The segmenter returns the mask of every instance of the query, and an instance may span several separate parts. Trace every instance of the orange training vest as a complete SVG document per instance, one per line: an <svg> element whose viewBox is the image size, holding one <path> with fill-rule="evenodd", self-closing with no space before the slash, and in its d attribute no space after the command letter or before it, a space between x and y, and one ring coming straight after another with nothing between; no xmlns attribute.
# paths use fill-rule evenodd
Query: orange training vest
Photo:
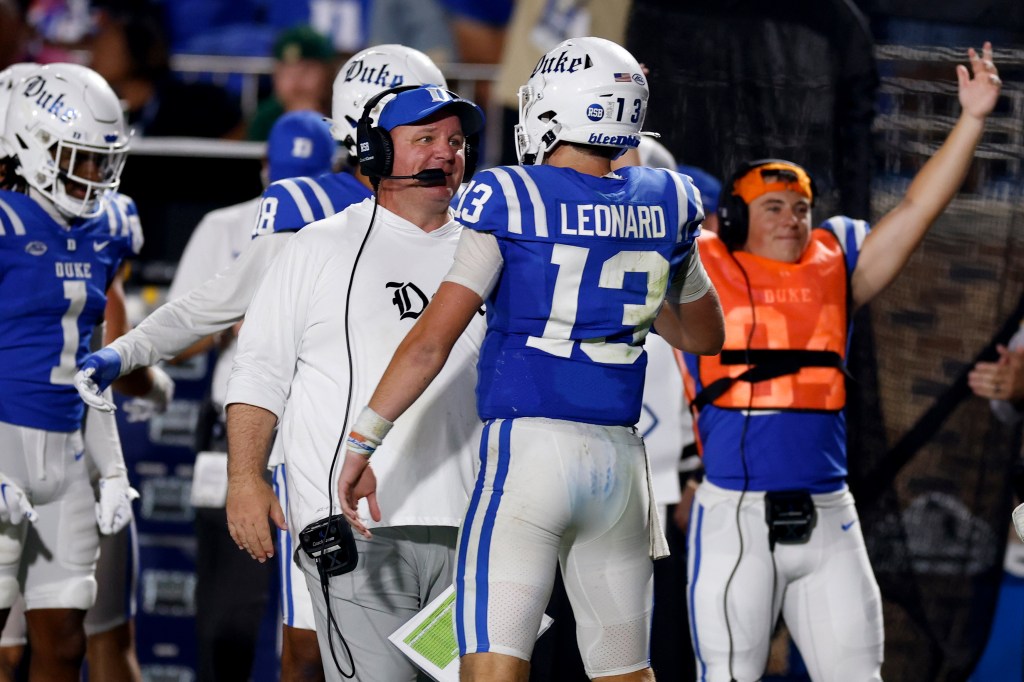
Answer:
<svg viewBox="0 0 1024 682"><path fill-rule="evenodd" d="M814 229L808 247L797 263L785 263L739 251L731 253L715 234L704 233L699 237L702 262L716 288L724 312L726 333L723 355L731 362L746 360L748 338L751 350L827 351L831 353L789 353L792 357L809 358L813 355L829 355L839 364L845 364L848 326L848 279L845 257L838 241L832 233L823 229ZM738 380L710 403L720 408L837 411L845 406L844 376L840 367L804 366L776 377L753 382ZM704 389L719 379L739 376L762 361L755 358L752 364L725 364L721 355L698 358L699 378ZM693 401L696 387L692 378L687 376L687 395ZM749 278L755 306L755 316L751 314L750 292L743 274L744 269ZM755 318L757 327L751 337L751 323ZM788 355L784 353L765 354L774 357Z"/></svg>

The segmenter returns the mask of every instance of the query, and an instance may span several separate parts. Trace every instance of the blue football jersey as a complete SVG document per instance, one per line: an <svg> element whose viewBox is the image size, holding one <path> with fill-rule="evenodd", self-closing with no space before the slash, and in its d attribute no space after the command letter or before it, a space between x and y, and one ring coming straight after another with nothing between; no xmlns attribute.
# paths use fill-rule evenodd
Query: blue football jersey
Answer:
<svg viewBox="0 0 1024 682"><path fill-rule="evenodd" d="M619 169L617 175L600 178L553 166L497 167L479 174L464 192L457 215L466 227L495 234L504 261L502 273L487 302L488 328L479 363L478 408L481 418L545 417L607 425L633 425L639 420L646 363L643 342L664 300L668 283L690 251L704 215L695 189L686 177L672 171L635 167Z"/></svg>
<svg viewBox="0 0 1024 682"><path fill-rule="evenodd" d="M100 215L87 221L89 225L95 224L96 229L101 230L105 227L113 240L119 242L118 247L128 254L137 256L141 252L144 242L138 210L134 200L126 195L116 192L106 192L103 197L104 209Z"/></svg>
<svg viewBox="0 0 1024 682"><path fill-rule="evenodd" d="M56 222L35 200L23 194L0 190L0 421L47 430L68 432L79 428L85 408L71 382L81 360L88 352L93 328L104 320L106 291L123 260L142 244L137 215L132 200L116 195L105 195L106 210L94 219L75 222L69 230Z"/></svg>
<svg viewBox="0 0 1024 682"><path fill-rule="evenodd" d="M363 185L349 172L329 173L314 177L299 177L280 180L273 183L265 190L262 196L256 224L253 231L253 238L273 233L297 231L308 224L331 216L372 195L371 191Z"/></svg>

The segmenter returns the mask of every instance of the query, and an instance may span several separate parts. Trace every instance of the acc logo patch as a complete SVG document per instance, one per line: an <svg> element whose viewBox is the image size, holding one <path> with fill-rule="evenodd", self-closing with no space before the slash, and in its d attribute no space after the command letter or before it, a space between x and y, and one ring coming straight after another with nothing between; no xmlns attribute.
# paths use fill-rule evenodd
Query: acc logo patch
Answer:
<svg viewBox="0 0 1024 682"><path fill-rule="evenodd" d="M605 114L604 107L599 104L590 104L587 109L587 117L592 121L599 121L603 119Z"/></svg>
<svg viewBox="0 0 1024 682"><path fill-rule="evenodd" d="M632 80L638 84L641 85L645 85L645 81L644 77L640 74L633 74L632 76Z"/></svg>
<svg viewBox="0 0 1024 682"><path fill-rule="evenodd" d="M34 256L41 256L47 251L47 247L45 243L38 241L32 241L25 246L25 252Z"/></svg>

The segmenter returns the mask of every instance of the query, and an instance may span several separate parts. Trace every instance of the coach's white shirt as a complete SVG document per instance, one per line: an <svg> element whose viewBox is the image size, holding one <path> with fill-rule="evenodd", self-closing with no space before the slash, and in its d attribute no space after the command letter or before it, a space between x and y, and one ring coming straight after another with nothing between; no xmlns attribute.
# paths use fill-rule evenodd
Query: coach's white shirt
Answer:
<svg viewBox="0 0 1024 682"><path fill-rule="evenodd" d="M292 238L261 281L247 312L228 388L227 404L243 403L265 408L279 417L278 449L282 450L289 477L289 525L294 538L309 523L327 516L329 488L336 514L339 510L336 483L344 451L329 476L340 435L347 434L356 413L368 401L394 352L450 268L462 227L453 220L430 234L381 207L352 278L353 262L368 228L374 203L370 199L308 226ZM383 521L372 523L363 500L360 512L373 526L422 525L459 526L473 482L473 461L477 456L481 426L475 410L476 363L486 323L480 314L457 342L443 370L419 400L397 422L385 442L372 457ZM346 348L345 304L351 282L349 322L353 384L349 398L349 352Z"/></svg>

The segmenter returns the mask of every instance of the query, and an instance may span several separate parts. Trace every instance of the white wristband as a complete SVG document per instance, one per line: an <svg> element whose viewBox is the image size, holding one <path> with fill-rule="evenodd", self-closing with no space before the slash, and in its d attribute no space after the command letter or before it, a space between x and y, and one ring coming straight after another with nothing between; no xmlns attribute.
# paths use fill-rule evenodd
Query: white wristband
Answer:
<svg viewBox="0 0 1024 682"><path fill-rule="evenodd" d="M393 426L393 422L386 419L381 416L368 406L363 408L352 427L351 431L357 433L373 444L378 445L381 443Z"/></svg>

